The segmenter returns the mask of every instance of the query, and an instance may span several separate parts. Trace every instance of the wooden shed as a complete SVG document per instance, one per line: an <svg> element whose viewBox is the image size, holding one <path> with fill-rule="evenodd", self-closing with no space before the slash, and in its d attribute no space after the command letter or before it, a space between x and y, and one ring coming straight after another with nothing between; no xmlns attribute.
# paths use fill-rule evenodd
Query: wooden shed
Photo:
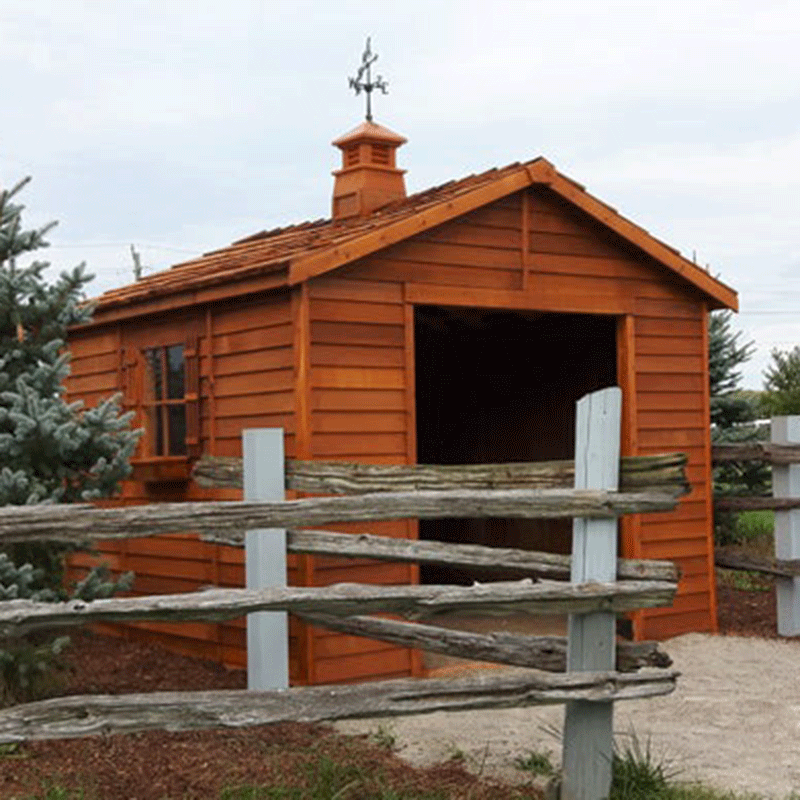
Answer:
<svg viewBox="0 0 800 800"><path fill-rule="evenodd" d="M203 490L189 479L192 460L201 454L239 456L243 428L283 427L288 457L390 463L458 463L572 458L575 400L589 391L617 383L624 391L624 455L685 451L692 490L675 513L626 518L620 535L623 556L675 559L684 573L674 607L637 612L633 621L635 638L658 638L716 628L712 549L707 316L710 310L738 306L735 292L596 198L541 158L487 171L408 196L394 156L405 139L379 125L366 121L336 142L343 160L335 175L332 218L264 232L102 295L92 323L72 331L69 396L92 404L118 390L146 433L120 503L240 497L234 490ZM201 585L242 586L242 550L176 536L109 544L101 549L114 568L135 571L137 592L189 591ZM293 620L290 629L291 677L298 684L419 674L416 653L369 640L309 629ZM569 551L570 527L562 521L465 521L372 523L373 533ZM241 666L246 656L242 621L228 624L137 624L126 635L153 639L179 651ZM341 581L384 582L464 580L465 575L422 572L408 566L300 556L290 558L290 583L318 586Z"/></svg>

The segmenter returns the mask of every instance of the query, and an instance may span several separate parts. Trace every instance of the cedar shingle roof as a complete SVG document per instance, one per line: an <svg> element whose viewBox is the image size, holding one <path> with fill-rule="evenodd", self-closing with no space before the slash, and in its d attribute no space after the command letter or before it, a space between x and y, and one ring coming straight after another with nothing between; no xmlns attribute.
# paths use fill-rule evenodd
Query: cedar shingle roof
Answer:
<svg viewBox="0 0 800 800"><path fill-rule="evenodd" d="M108 291L96 299L98 311L164 297L169 295L249 278L285 272L286 284L294 283L385 247L433 224L438 224L492 200L536 183L544 184L645 250L716 300L715 307L736 307L736 296L733 291L681 256L678 252L621 216L612 208L586 192L583 186L559 173L543 157L522 163L518 162L436 186L391 203L366 217L333 222L329 219L310 221L254 234L223 248L148 276L135 283Z"/></svg>

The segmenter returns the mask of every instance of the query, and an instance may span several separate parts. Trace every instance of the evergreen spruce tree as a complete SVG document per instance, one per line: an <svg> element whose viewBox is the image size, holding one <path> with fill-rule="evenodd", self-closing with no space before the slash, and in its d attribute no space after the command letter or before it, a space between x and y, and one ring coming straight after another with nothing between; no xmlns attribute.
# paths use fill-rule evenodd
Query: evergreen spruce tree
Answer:
<svg viewBox="0 0 800 800"><path fill-rule="evenodd" d="M732 312L727 311L712 314L709 319L709 362L710 402L713 443L739 443L765 440L767 429L754 424L759 415L759 410L750 393L742 392L740 367L753 355L754 342L741 342L741 332L732 330ZM714 493L717 497L768 494L771 484L771 470L765 462L723 463L714 469ZM717 544L729 544L737 541L736 524L737 515L730 512L715 512L715 539Z"/></svg>
<svg viewBox="0 0 800 800"><path fill-rule="evenodd" d="M45 238L52 224L37 230L24 230L22 220L23 207L15 201L27 180L0 194L0 506L85 501L111 495L128 472L138 434L129 429L130 415L120 413L117 398L111 398L90 409L65 401L63 383L70 369L66 341L68 326L89 321L92 308L85 302L84 288L91 278L80 266L49 283L44 276L48 263L36 260L21 266L18 258L47 246ZM64 549L44 544L32 546L7 546L0 555L0 600L19 598L50 600L65 598L61 584ZM49 668L50 662L63 646L64 638L24 643L0 642L0 666L3 695L29 695ZM85 599L109 594L116 586L96 569L74 590Z"/></svg>
<svg viewBox="0 0 800 800"><path fill-rule="evenodd" d="M762 407L766 416L800 415L800 346L795 346L791 351L784 351L774 349L771 353L771 363L765 371L764 391L762 395Z"/></svg>

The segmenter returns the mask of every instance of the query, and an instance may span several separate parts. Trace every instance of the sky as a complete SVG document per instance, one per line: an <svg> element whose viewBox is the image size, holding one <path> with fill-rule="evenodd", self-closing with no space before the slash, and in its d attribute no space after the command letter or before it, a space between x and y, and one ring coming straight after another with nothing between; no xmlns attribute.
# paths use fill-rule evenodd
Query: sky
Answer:
<svg viewBox="0 0 800 800"><path fill-rule="evenodd" d="M367 35L379 58L373 70L388 82L389 94L374 96L374 119L410 139L398 155L410 193L485 169L544 155L562 172L738 291L741 309L733 327L757 349L743 371L744 388L761 388L771 349L800 345L800 4L799 0L407 0L402 3L344 0L42 0L0 0L0 97L0 185L9 186L26 175L33 179L22 195L30 227L58 220L45 256L57 271L84 262L96 277L88 291L93 295L133 280L133 244L148 274L262 230L329 215L332 176L340 155L329 143L364 118L363 96L355 98L346 81L357 72Z"/></svg>

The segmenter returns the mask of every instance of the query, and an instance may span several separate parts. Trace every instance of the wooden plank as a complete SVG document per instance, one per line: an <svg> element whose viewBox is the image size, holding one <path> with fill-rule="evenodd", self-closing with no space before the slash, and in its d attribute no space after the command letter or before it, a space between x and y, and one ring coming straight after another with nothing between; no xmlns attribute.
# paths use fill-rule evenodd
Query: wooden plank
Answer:
<svg viewBox="0 0 800 800"><path fill-rule="evenodd" d="M81 504L0 508L0 542L48 540L77 542L110 538L132 538L186 530L212 535L222 543L240 541L243 530L249 528L300 527L337 522L408 518L497 517L525 518L574 517L612 518L627 513L642 513L673 509L678 499L664 494L607 492L598 490L518 490L497 490L385 492L269 503L223 502L160 503L147 506L99 508Z"/></svg>
<svg viewBox="0 0 800 800"><path fill-rule="evenodd" d="M696 356L703 357L703 344L702 337L677 336L671 337L663 336L659 337L651 336L644 337L636 336L636 352L643 355L665 355L663 354Z"/></svg>
<svg viewBox="0 0 800 800"><path fill-rule="evenodd" d="M462 245L454 242L440 243L424 241L415 238L395 245L386 251L385 257L393 260L412 261L436 265L476 267L487 269L519 270L519 247L497 246L497 240L490 246Z"/></svg>
<svg viewBox="0 0 800 800"><path fill-rule="evenodd" d="M744 552L736 552L717 547L714 552L715 567L740 571L746 571L788 578L795 578L800 577L800 559L787 560L754 555Z"/></svg>
<svg viewBox="0 0 800 800"><path fill-rule="evenodd" d="M387 411L402 411L405 407L405 390L359 389L311 388L311 408L316 411L355 411L359 412L367 409Z"/></svg>
<svg viewBox="0 0 800 800"><path fill-rule="evenodd" d="M289 686L288 663L288 624L286 612L272 612L249 614L247 618L248 690L284 689ZM279 501L284 498L285 490L283 430L276 428L244 431L242 437L244 472L244 499L250 501ZM249 529L245 535L245 576L247 589L254 591L277 586L286 586L287 577L286 552L286 531L281 528Z"/></svg>
<svg viewBox="0 0 800 800"><path fill-rule="evenodd" d="M278 369L292 368L293 363L291 347L286 346L259 349L258 354L255 358L252 352L243 352L228 354L215 354L214 367L214 373L217 378L240 374L256 375Z"/></svg>
<svg viewBox="0 0 800 800"><path fill-rule="evenodd" d="M368 267L370 274L383 280L387 279L424 285L429 284L456 287L467 287L503 290L519 290L520 280L519 269L482 268L468 265L452 265L432 264L426 261L392 258L390 253L382 253L370 259Z"/></svg>
<svg viewBox="0 0 800 800"><path fill-rule="evenodd" d="M256 725L290 721L319 722L335 719L396 715L490 708L518 707L557 702L578 697L615 700L653 696L673 692L677 672L660 670L657 674L604 673L587 675L497 675L438 680L403 679L387 682L345 686L300 687L277 692L222 691L189 693L160 693L106 696L73 696L20 705L0 711L0 742L11 742L125 733L156 729L185 730Z"/></svg>
<svg viewBox="0 0 800 800"><path fill-rule="evenodd" d="M403 303L403 286L393 282L361 281L335 275L322 277L310 282L309 287L310 298L314 301L319 299L388 303Z"/></svg>
<svg viewBox="0 0 800 800"><path fill-rule="evenodd" d="M358 458L363 455L376 454L396 454L404 457L406 450L406 432L397 433L373 432L363 426L359 431L350 433L315 433L312 437L312 457L326 458L337 455L345 455L349 458Z"/></svg>
<svg viewBox="0 0 800 800"><path fill-rule="evenodd" d="M408 650L384 646L382 649L367 653L352 653L334 658L317 658L316 671L318 681L322 683L347 683L374 682L381 679L403 678L409 675L411 668L411 655Z"/></svg>
<svg viewBox="0 0 800 800"><path fill-rule="evenodd" d="M365 389L402 389L405 385L405 374L403 369L393 368L324 367L311 367L310 381L314 388Z"/></svg>
<svg viewBox="0 0 800 800"><path fill-rule="evenodd" d="M404 366L404 352L402 347L389 347L361 346L346 344L314 344L311 349L311 363L316 366L339 366L380 367L389 368Z"/></svg>
<svg viewBox="0 0 800 800"><path fill-rule="evenodd" d="M680 320L698 318L702 317L702 308L699 302L695 303L673 299L661 299L641 297L636 300L634 310L635 316L658 316Z"/></svg>
<svg viewBox="0 0 800 800"><path fill-rule="evenodd" d="M637 395L637 406L640 411L691 410L697 410L702 402L702 390L683 391L679 389L675 391L643 391L639 381ZM675 387L674 375L672 387ZM644 376L643 380L647 382Z"/></svg>
<svg viewBox="0 0 800 800"><path fill-rule="evenodd" d="M391 538L361 533L357 535L327 531L290 530L287 535L287 545L289 552L317 554L455 566L465 568L495 569L503 572L514 570L526 576L565 579L570 575L571 556L516 549ZM678 573L672 562L658 562L628 559L618 559L616 575L619 579L677 581Z"/></svg>
<svg viewBox="0 0 800 800"><path fill-rule="evenodd" d="M98 622L123 622L131 620L157 620L167 622L230 619L258 611L288 611L294 613L323 613L346 616L368 613L392 613L415 619L457 611L470 614L523 612L537 614L588 613L600 609L613 613L644 607L671 605L677 587L673 582L639 581L575 584L552 581L533 582L527 579L519 582L499 582L462 587L446 586L386 586L355 584L342 584L326 587L274 587L257 590L239 589L211 589L204 592L95 600L91 602L76 600L63 603L51 603L22 600L7 601L0 606L0 636L21 636L36 630Z"/></svg>
<svg viewBox="0 0 800 800"><path fill-rule="evenodd" d="M314 493L360 493L378 491L396 491L462 489L566 488L572 485L574 478L574 461L518 462L494 464L442 465L399 464L388 467L341 462L295 461L286 464L287 488ZM661 491L671 491L677 495L687 491L685 470L686 458L681 452L656 455L625 457L621 459L621 490L628 492L657 488ZM206 458L196 462L193 472L194 479L208 486L241 486L241 460Z"/></svg>
<svg viewBox="0 0 800 800"><path fill-rule="evenodd" d="M270 327L263 327L226 333L215 332L213 343L213 351L215 355L219 355L258 351L271 348L292 346L293 332L291 324L283 323Z"/></svg>
<svg viewBox="0 0 800 800"><path fill-rule="evenodd" d="M108 395L118 391L116 366L113 369L106 372L96 372L85 375L71 375L69 382L69 390L71 394L82 395L92 393L104 393Z"/></svg>
<svg viewBox="0 0 800 800"><path fill-rule="evenodd" d="M677 339L683 337L687 337L697 340L702 340L703 332L702 320L698 317L673 319L659 315L650 317L645 315L635 317L635 329L637 340L645 339L647 337L665 337L669 339Z"/></svg>
<svg viewBox="0 0 800 800"><path fill-rule="evenodd" d="M116 349L113 351L105 353L99 352L77 358L70 349L70 377L78 377L92 374L110 372L116 373L119 367L120 355L119 351Z"/></svg>
<svg viewBox="0 0 800 800"><path fill-rule="evenodd" d="M613 705L609 703L591 703L584 701L567 702L564 725L562 797L566 800L600 800L607 797L610 789L613 754ZM614 386L583 397L577 404L575 448L575 490L596 489L617 489L619 482L622 392ZM575 519L573 525L571 580L575 586L586 582L614 580L617 570L617 520ZM570 612L566 668L572 671L599 671L613 668L616 660L615 614L596 610L591 613Z"/></svg>
<svg viewBox="0 0 800 800"><path fill-rule="evenodd" d="M295 416L291 411L287 410L280 413L267 413L255 415L227 417L219 416L216 421L217 438L233 438L240 437L242 430L249 428L283 428L286 433L290 434L294 432Z"/></svg>
<svg viewBox="0 0 800 800"><path fill-rule="evenodd" d="M531 636L497 632L485 634L362 616L338 617L322 614L313 614L302 617L309 623L343 633L375 639L405 646L462 658L526 667L552 672L566 672L566 637ZM654 642L622 643L618 646L615 670L622 672L632 672L644 667L670 667L673 661Z"/></svg>
<svg viewBox="0 0 800 800"><path fill-rule="evenodd" d="M255 371L245 374L239 374L219 375L216 380L217 396L219 400L226 398L259 394L269 394L279 391L285 391L293 389L293 371L291 365L285 367L261 371Z"/></svg>
<svg viewBox="0 0 800 800"><path fill-rule="evenodd" d="M281 414L291 412L294 405L294 397L290 387L280 386L273 391L249 394L217 395L217 416L219 421L225 418L245 418L251 416L259 416L265 414Z"/></svg>
<svg viewBox="0 0 800 800"><path fill-rule="evenodd" d="M344 322L333 320L316 320L311 322L310 330L312 343L318 343L402 347L404 342L403 331L402 327L372 323L350 322Z"/></svg>
<svg viewBox="0 0 800 800"><path fill-rule="evenodd" d="M782 636L795 636L800 634L800 577L780 577L776 580L777 620L778 634ZM796 507L776 510L774 524L774 549L777 560L800 560L800 501ZM775 499L788 499L800 497L800 464L773 465L772 472L772 490ZM771 421L771 444L787 446L791 445L800 446L800 415L774 417Z"/></svg>
<svg viewBox="0 0 800 800"><path fill-rule="evenodd" d="M639 352L637 363L637 370L640 374L653 373L676 373L680 374L689 373L703 373L707 368L707 361L700 355L693 356L689 355L659 354L643 354Z"/></svg>
<svg viewBox="0 0 800 800"><path fill-rule="evenodd" d="M800 497L788 498L762 497L734 497L726 498L714 499L714 509L722 511L735 511L772 510L778 512L791 510L800 508Z"/></svg>
<svg viewBox="0 0 800 800"><path fill-rule="evenodd" d="M764 461L774 465L787 465L800 462L800 445L771 443L746 443L744 444L716 444L712 446L712 459L714 463L721 463L743 461Z"/></svg>
<svg viewBox="0 0 800 800"><path fill-rule="evenodd" d="M366 435L373 433L405 433L406 427L406 415L401 411L375 412L327 412L317 411L312 414L312 425L316 433L359 433Z"/></svg>
<svg viewBox="0 0 800 800"><path fill-rule="evenodd" d="M351 302L339 300L313 300L310 305L310 320L339 321L353 323L365 323L389 325L402 325L403 319L403 309L401 304L365 302Z"/></svg>
<svg viewBox="0 0 800 800"><path fill-rule="evenodd" d="M437 286L414 283L407 286L408 298L412 303L432 305L470 306L474 307L554 311L568 313L623 314L632 312L633 300L616 282L609 282L606 288L583 286L577 287L569 281L556 284L549 282L545 284L533 280L529 292Z"/></svg>

